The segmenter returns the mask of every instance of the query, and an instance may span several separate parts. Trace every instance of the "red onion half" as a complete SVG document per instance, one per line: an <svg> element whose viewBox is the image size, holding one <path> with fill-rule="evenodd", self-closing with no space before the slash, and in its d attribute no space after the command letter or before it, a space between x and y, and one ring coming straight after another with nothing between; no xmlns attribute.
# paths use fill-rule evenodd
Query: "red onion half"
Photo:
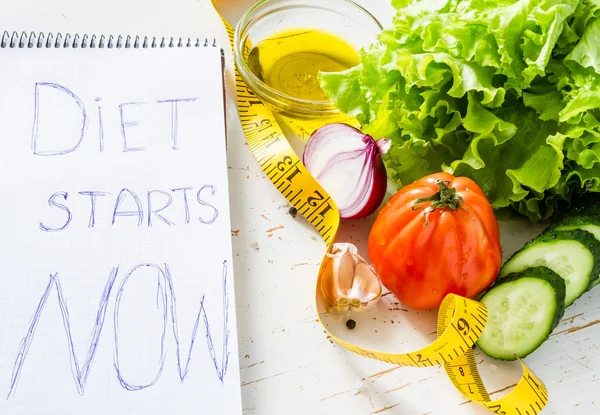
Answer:
<svg viewBox="0 0 600 415"><path fill-rule="evenodd" d="M303 154L303 162L307 169L319 183L329 194L338 207L341 217L349 219L365 217L374 212L382 202L387 188L387 175L381 156L387 152L391 144L390 140L384 138L377 140L355 128L349 125L341 123L331 123L319 128L313 132L306 144Z"/></svg>

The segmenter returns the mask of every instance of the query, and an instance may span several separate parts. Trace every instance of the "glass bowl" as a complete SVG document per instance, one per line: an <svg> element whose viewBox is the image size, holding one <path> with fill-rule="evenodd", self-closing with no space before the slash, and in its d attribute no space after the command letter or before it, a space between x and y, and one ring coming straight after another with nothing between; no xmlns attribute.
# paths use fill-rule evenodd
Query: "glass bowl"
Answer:
<svg viewBox="0 0 600 415"><path fill-rule="evenodd" d="M334 117L342 114L332 102L325 100L311 100L294 97L272 87L260 79L252 70L249 63L249 58L251 47L276 34L287 30L298 29L316 30L326 32L344 41L357 52L375 42L379 33L383 29L379 21L362 7L350 0L261 0L253 6L242 16L237 24L234 41L234 60L240 75L248 87L266 104L275 112L283 115L308 119L319 117Z"/></svg>

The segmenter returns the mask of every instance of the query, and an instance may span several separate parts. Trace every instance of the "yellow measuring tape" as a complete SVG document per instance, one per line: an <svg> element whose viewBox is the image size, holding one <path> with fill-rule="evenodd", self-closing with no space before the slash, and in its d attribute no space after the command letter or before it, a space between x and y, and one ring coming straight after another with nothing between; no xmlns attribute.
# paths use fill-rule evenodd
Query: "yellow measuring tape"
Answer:
<svg viewBox="0 0 600 415"><path fill-rule="evenodd" d="M546 387L522 361L523 375L513 390L501 399L492 402L479 374L472 349L484 329L487 319L487 310L484 304L453 294L448 294L439 308L437 326L437 339L427 347L410 353L398 354L368 350L342 340L329 331L319 316L319 320L330 337L340 345L353 352L366 357L401 366L422 367L443 366L452 383L464 397L485 407L494 413L502 415L537 415L549 401ZM297 211L313 225L326 244L327 253L331 252L340 223L339 212L333 200L307 170L287 140L285 135L276 121L272 112L246 85L236 68L235 73L237 105L241 124L248 144L260 166L272 183ZM234 45L234 28L219 14L226 28L232 49ZM323 259L319 273L320 277L327 261ZM216 9L216 0L211 0Z"/></svg>

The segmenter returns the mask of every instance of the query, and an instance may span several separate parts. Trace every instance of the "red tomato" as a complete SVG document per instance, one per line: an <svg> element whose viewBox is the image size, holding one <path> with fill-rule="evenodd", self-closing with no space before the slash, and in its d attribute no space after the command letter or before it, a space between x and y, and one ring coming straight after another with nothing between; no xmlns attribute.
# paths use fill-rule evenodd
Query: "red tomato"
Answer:
<svg viewBox="0 0 600 415"><path fill-rule="evenodd" d="M456 177L447 173L436 173L415 181L399 190L380 211L371 229L368 242L369 257L383 284L403 303L415 309L438 308L446 295L451 293L470 298L474 298L493 283L501 266L502 256L498 224L492 208L481 188L468 177Z"/></svg>

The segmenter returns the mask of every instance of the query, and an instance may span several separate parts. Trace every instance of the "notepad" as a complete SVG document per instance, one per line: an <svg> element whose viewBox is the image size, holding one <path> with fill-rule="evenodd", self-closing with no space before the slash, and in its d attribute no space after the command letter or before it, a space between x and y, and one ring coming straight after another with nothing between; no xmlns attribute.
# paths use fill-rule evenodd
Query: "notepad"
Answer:
<svg viewBox="0 0 600 415"><path fill-rule="evenodd" d="M4 34L0 51L0 352L0 414L131 414L241 414L241 406L226 154L225 103L222 48L212 39L114 38L78 35L65 36Z"/></svg>

